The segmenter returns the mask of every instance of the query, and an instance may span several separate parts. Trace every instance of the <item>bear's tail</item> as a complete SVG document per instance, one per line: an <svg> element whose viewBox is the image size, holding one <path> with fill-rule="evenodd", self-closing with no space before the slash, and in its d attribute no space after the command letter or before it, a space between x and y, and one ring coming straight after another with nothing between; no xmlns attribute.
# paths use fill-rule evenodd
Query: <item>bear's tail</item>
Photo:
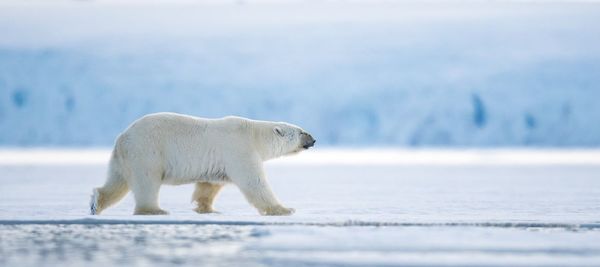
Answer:
<svg viewBox="0 0 600 267"><path fill-rule="evenodd" d="M123 198L129 190L128 185L121 173L121 168L114 150L109 165L108 177L103 187L94 188L90 202L90 214L95 215L100 214L102 210L103 210L114 204Z"/></svg>

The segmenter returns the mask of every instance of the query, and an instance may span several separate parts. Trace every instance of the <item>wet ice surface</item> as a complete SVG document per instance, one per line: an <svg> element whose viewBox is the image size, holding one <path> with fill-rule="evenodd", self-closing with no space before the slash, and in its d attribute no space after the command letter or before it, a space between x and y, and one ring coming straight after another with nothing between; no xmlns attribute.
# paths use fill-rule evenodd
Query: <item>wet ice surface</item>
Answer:
<svg viewBox="0 0 600 267"><path fill-rule="evenodd" d="M235 187L229 185L219 196L214 207L222 213L203 215L194 213L189 199L194 188L190 185L162 187L161 206L172 214L165 216L132 216L133 202L131 196L99 216L87 216L90 189L103 183L106 165L102 164L0 164L0 266L95 266L125 264L134 266L169 265L261 266L266 265L298 266L307 265L467 265L478 266L525 265L548 266L598 266L600 262L600 165L593 163L580 164L570 161L566 164L471 164L467 161L457 164L444 164L444 160L435 163L339 164L340 157L336 157L336 164L305 162L267 164L266 168L274 191L285 205L296 208L297 213L289 217L261 217L249 206ZM465 154L458 153L449 157L455 159ZM514 158L522 156L522 152L515 152ZM570 153L567 159L578 156Z"/></svg>
<svg viewBox="0 0 600 267"><path fill-rule="evenodd" d="M571 230L556 228L434 227L329 227L303 226L247 226L225 225L95 225L4 225L0 227L1 238L0 263L4 266L105 266L120 264L143 266L148 265L183 265L252 266L275 265L287 266L310 265L437 265L475 265L480 266L511 265L564 266L597 265L600 259L600 230Z"/></svg>
<svg viewBox="0 0 600 267"><path fill-rule="evenodd" d="M157 264L174 265L187 263L202 264L217 264L227 265L240 262L234 257L244 242L249 242L262 235L264 230L244 226L190 225L71 225L50 224L46 225L6 225L1 227L2 239L1 263L5 266L34 266L45 265L49 266L64 265L82 266L82 262L87 266L110 266L116 264L139 265L153 265Z"/></svg>

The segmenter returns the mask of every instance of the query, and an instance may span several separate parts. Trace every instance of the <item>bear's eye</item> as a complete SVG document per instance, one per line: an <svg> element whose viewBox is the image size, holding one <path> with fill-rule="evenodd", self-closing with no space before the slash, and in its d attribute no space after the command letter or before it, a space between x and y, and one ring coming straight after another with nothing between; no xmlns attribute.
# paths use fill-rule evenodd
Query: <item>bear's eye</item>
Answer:
<svg viewBox="0 0 600 267"><path fill-rule="evenodd" d="M283 131L280 127L276 127L273 129L275 133L282 137L285 135Z"/></svg>

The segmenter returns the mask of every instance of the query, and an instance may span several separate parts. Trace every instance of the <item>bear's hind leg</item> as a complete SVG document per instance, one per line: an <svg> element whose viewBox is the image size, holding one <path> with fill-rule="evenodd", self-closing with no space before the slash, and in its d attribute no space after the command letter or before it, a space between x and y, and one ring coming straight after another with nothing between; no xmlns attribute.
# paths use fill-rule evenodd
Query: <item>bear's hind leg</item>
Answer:
<svg viewBox="0 0 600 267"><path fill-rule="evenodd" d="M127 182L124 177L122 168L117 157L116 147L112 153L109 165L109 169L105 183L102 187L94 188L90 204L90 211L91 215L99 215L102 211L118 202L128 193L129 189Z"/></svg>
<svg viewBox="0 0 600 267"><path fill-rule="evenodd" d="M110 206L111 206L123 198L129 191L128 186L126 182L119 174L111 173L108 178L103 187L95 188L93 191L92 197L90 205L90 213L93 215L97 215Z"/></svg>
<svg viewBox="0 0 600 267"><path fill-rule="evenodd" d="M215 212L213 208L213 203L214 199L220 190L224 186L221 184L217 184L205 182L196 182L196 188L191 199L197 203L197 209L193 209L198 213L210 213Z"/></svg>
<svg viewBox="0 0 600 267"><path fill-rule="evenodd" d="M141 179L136 180L136 182L131 184L130 188L134 195L136 204L135 208L134 215L161 215L168 214L168 212L161 209L158 204L159 194L161 183L159 178L146 177Z"/></svg>

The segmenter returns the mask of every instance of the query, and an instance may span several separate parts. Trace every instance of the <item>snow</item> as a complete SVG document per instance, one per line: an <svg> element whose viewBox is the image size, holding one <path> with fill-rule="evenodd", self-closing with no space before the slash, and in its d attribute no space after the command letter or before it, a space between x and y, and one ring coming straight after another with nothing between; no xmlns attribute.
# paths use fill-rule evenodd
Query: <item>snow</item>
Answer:
<svg viewBox="0 0 600 267"><path fill-rule="evenodd" d="M260 217L234 186L227 186L217 199L214 207L221 213L201 215L194 213L190 201L193 185L164 186L161 192L161 207L171 213L164 216L132 216L133 201L130 195L100 216L87 216L89 196L92 188L102 184L108 158L107 150L89 150L77 151L29 150L0 152L0 266L68 266L145 265L282 266L381 266L398 265L421 266L441 265L452 266L597 266L600 262L600 183L597 175L600 171L600 151L594 150L500 150L316 150L293 157L288 157L267 163L266 170L274 191L284 204L298 211L290 217ZM391 155L400 157L399 161L385 161ZM13 152L22 162L5 156ZM385 159L377 164L372 157ZM311 161L307 158L317 158L323 162ZM352 164L338 164L346 159ZM92 160L81 160L90 155ZM48 157L60 160L47 161Z"/></svg>
<svg viewBox="0 0 600 267"><path fill-rule="evenodd" d="M159 111L172 111L207 117L217 117L234 114L259 119L288 121L301 125L319 138L319 144L354 146L488 146L583 147L600 145L600 121L599 90L600 76L600 4L596 2L520 2L482 1L416 2L290 1L283 3L247 1L236 2L154 1L25 1L2 1L0 7L0 146L110 146L115 135L142 114Z"/></svg>

